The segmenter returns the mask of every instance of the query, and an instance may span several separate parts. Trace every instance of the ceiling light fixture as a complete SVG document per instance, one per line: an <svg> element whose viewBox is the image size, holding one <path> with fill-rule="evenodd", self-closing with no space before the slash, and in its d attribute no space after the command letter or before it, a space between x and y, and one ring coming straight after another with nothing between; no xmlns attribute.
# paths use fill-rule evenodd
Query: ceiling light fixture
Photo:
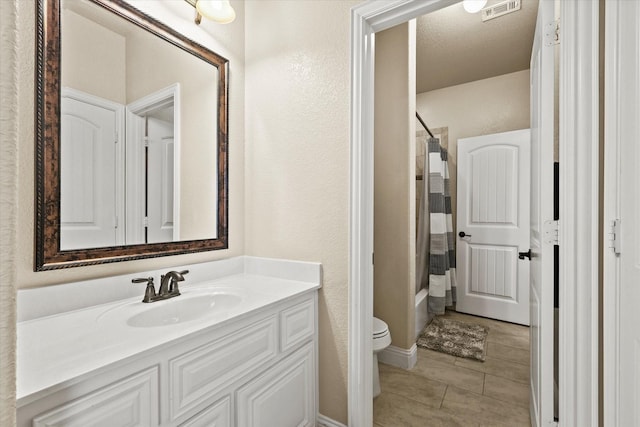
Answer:
<svg viewBox="0 0 640 427"><path fill-rule="evenodd" d="M195 23L199 25L201 23L202 17L204 17L218 23L225 24L232 22L236 16L234 9L230 4L229 0L184 0L196 9L196 14Z"/></svg>
<svg viewBox="0 0 640 427"><path fill-rule="evenodd" d="M464 0L463 2L463 6L465 10L469 13L476 13L483 9L485 6L487 2L487 0Z"/></svg>

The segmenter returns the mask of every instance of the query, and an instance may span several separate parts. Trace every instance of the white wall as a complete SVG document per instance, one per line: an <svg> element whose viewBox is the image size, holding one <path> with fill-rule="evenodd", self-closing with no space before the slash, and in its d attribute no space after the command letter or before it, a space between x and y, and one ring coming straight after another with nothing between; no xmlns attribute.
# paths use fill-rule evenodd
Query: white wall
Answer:
<svg viewBox="0 0 640 427"><path fill-rule="evenodd" d="M348 264L349 113L350 97L349 44L350 10L358 1L255 1L247 3L246 38L246 112L247 133L245 173L246 179L246 253L250 255L317 261L323 263L323 285L319 301L319 350L320 413L344 423L347 419Z"/></svg>
<svg viewBox="0 0 640 427"><path fill-rule="evenodd" d="M229 249L195 254L151 259L33 273L34 209L33 201L34 177L34 87L34 26L35 2L16 1L18 9L19 55L18 62L18 87L20 98L16 109L19 123L19 132L16 142L17 154L15 160L18 165L19 205L20 213L17 225L17 244L9 249L16 254L17 287L22 288L47 285L181 265L186 263L201 262L244 254L244 52L244 2L232 2L238 17L232 25L222 26L206 20L199 27L193 23L194 9L185 2L151 2L143 0L129 0L135 7L165 23L175 30L196 41L230 60L229 165Z"/></svg>
<svg viewBox="0 0 640 427"><path fill-rule="evenodd" d="M530 124L529 90L529 69L495 77L418 94L416 98L417 110L429 128L448 127L448 144L449 158L451 192L454 229L457 210L456 192L457 174L457 139L462 138L529 128ZM423 129L419 123L417 129Z"/></svg>

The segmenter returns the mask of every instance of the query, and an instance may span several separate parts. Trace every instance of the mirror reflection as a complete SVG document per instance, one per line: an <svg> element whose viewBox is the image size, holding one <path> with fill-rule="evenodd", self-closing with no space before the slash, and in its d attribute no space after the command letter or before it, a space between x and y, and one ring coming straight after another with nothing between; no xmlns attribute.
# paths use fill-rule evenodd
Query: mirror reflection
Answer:
<svg viewBox="0 0 640 427"><path fill-rule="evenodd" d="M40 271L228 248L228 60L142 12L126 2L118 0L36 0L35 179L35 271Z"/></svg>
<svg viewBox="0 0 640 427"><path fill-rule="evenodd" d="M60 122L60 250L70 250L217 238L218 186L217 164L218 142L218 69L213 65L98 5L79 0L63 0L61 4L60 50L61 69Z"/></svg>

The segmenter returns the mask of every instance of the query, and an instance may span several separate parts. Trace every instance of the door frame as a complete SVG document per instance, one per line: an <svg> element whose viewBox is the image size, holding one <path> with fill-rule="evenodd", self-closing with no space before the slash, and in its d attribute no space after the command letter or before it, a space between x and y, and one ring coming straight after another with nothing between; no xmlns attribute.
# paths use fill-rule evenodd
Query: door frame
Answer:
<svg viewBox="0 0 640 427"><path fill-rule="evenodd" d="M562 419L560 425L596 426L598 422L598 236L599 108L599 2L561 1L560 6L562 21L560 56L559 121L560 157L563 161L560 173L560 200L561 224L559 232L561 265L560 270L560 299L562 306L559 329L560 345L560 384L559 407ZM353 8L351 14L351 70L349 250L348 422L350 427L372 426L372 364L371 319L373 315L373 112L375 33L455 3L455 0L395 0L391 1L369 1Z"/></svg>
<svg viewBox="0 0 640 427"><path fill-rule="evenodd" d="M180 203L181 189L180 185L181 161L181 92L180 83L175 83L143 97L127 105L126 110L127 121L126 150L127 161L126 166L127 179L126 196L127 209L126 228L127 244L141 243L144 235L144 225L142 220L144 216L145 181L144 174L144 147L145 129L139 121L141 116L151 110L172 104L174 108L173 124L174 124L174 220L173 232L174 240L179 240L180 232Z"/></svg>
<svg viewBox="0 0 640 427"><path fill-rule="evenodd" d="M604 174L603 263L604 267L603 278L603 417L605 426L618 426L619 390L620 366L619 367L620 313L619 306L621 289L620 274L620 259L611 248L610 225L612 221L620 218L621 199L620 188L620 159L625 155L626 141L637 143L637 139L622 139L625 133L624 124L617 118L629 107L621 102L621 95L627 94L627 99L634 100L628 94L626 79L640 72L638 61L634 61L635 69L621 73L621 60L631 50L624 42L632 39L633 34L627 34L620 24L621 17L626 15L620 0L608 0L605 4L605 108Z"/></svg>

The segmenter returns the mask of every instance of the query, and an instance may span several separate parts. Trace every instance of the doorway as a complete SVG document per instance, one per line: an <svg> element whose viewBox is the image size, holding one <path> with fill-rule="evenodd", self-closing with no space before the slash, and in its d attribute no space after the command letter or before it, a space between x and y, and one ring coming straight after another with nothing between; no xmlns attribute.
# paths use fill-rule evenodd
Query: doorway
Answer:
<svg viewBox="0 0 640 427"><path fill-rule="evenodd" d="M598 80L597 70L590 66L598 55L598 30L597 26L598 8L595 2L577 4L561 2L561 14L566 17L564 33L568 40L567 47L560 56L561 77L560 104L561 119L560 156L568 159L560 178L561 211L566 212L565 218L582 237L579 242L575 232L565 232L560 251L564 263L560 275L564 284L561 294L571 312L596 321L580 323L574 315L560 319L560 335L564 334L560 350L560 363L565 369L560 382L565 385L560 396L560 407L565 409L567 425L576 424L575 414L581 413L578 408L596 408L580 419L591 425L597 421L597 349L597 333L597 311L592 304L597 298L597 276L581 277L580 290L589 289L589 295L577 291L578 254L583 256L579 263L588 262L597 269L597 229L593 221L593 212L597 216L597 182L580 180L579 176L591 176L598 159L597 118L597 97L579 97L575 94L597 94ZM350 332L349 355L349 422L351 426L372 425L371 366L372 270L372 255L373 149L372 145L373 113L373 50L375 33L429 12L451 5L454 0L368 3L355 8L352 14L352 105L350 227ZM574 208L576 191L582 195L579 205L592 205L585 215ZM578 154L575 135L581 135L580 145L588 149ZM566 357L583 362L570 366ZM593 107L585 109L585 102Z"/></svg>
<svg viewBox="0 0 640 427"><path fill-rule="evenodd" d="M126 229L127 243L156 243L180 240L180 85L176 83L137 100L126 107L127 115L127 223Z"/></svg>
<svg viewBox="0 0 640 427"><path fill-rule="evenodd" d="M516 62L516 70L513 64L506 64L494 71L499 75L480 75L475 72L459 73L456 80L434 77L441 82L439 86L426 86L426 92L416 94L421 86L417 83L412 95L405 100L401 98L401 90L411 93L411 88L407 89L407 77L403 70L411 60L403 56L403 51L411 50L411 25L403 24L378 34L376 41L376 104L374 179L375 185L374 224L375 256L374 277L374 315L388 323L393 341L392 346L378 355L378 359L385 364L412 368L409 373L422 372L422 377L431 380L457 388L455 380L448 381L443 372L449 372L452 379L462 371L476 384L484 379L483 364L458 365L465 359L455 360L456 368L446 365L440 366L435 379L431 368L436 364L428 350L416 348L415 335L402 327L413 327L412 321L408 318L404 324L398 321L398 317L409 318L411 313L406 309L414 302L402 305L405 291L407 300L414 298L406 289L416 290L415 284L405 285L407 273L399 270L408 270L403 251L413 243L407 233L407 221L402 216L409 216L413 209L406 209L413 196L404 195L416 180L416 187L444 182L446 186L449 177L436 178L429 176L436 172L437 162L426 168L426 175L417 166L425 160L424 150L427 139L426 134L416 142L416 155L422 146L424 154L415 156L416 177L411 178L410 168L412 161L409 146L413 144L411 133L401 128L407 126L407 118L417 114L403 103L410 103L412 98L416 99L416 109L429 125L422 127L416 121L415 126L418 132L439 135L435 144L429 143L429 157L434 157L433 161L440 159L443 152L439 153L431 149L439 146L448 151L449 167L444 166L438 170L448 171L448 176L454 175L456 170L455 165L461 161L459 141L477 138L488 140L479 153L474 147L471 155L483 157L478 161L495 172L497 165L494 160L501 159L501 164L514 158L510 155L522 148L522 155L515 156L515 172L521 164L524 173L518 178L504 175L500 181L501 187L510 200L501 200L500 206L512 208L510 201L514 201L516 206L506 212L501 210L504 218L492 218L490 211L479 220L486 226L490 221L504 223L510 221L516 224L520 238L524 238L525 242L491 242L494 248L501 244L510 243L508 250L501 250L509 257L502 257L503 265L498 269L507 271L508 280L517 283L511 276L521 277L521 289L511 292L513 288L502 289L503 301L508 298L507 311L515 300L520 308L518 322L529 324L528 283L528 260L518 260L518 251L526 251L529 246L529 213L527 205L529 200L528 168L530 160L528 154L529 131L513 131L513 129L528 128L530 123L529 92L530 88L529 67L537 5L530 3L521 15L514 14L500 19L518 19L527 18L530 31L522 47L525 52L524 59ZM528 417L528 398L526 392L529 386L528 366L522 364L523 360L528 363L528 358L501 362L505 364L513 364L514 378L505 378L501 375L489 374L489 381L500 381L511 384L521 395L524 390L526 408L519 408L519 417ZM437 257L444 258L442 247L437 245L444 235L441 205L439 196L434 194L432 207L437 209L430 214L427 207L425 218L431 217L433 228L428 231L436 245L431 252L431 264L443 265ZM472 25L482 25L479 15L470 15L458 4L430 14L424 22L424 29L432 28L445 17L449 17L459 25L462 20L457 16L474 21ZM459 40L468 33L464 30L449 27L446 33L438 32L439 38L445 46L449 39ZM504 404L503 396L482 396L482 389L474 388L471 392L480 400L491 401L496 406ZM524 328L526 341L517 341L517 346L509 346L513 353L528 353L528 330ZM390 401L383 386L383 395L376 400L374 413L380 414L379 408L387 406ZM491 195L500 192L495 190L495 181L486 187L493 193L484 195L488 205L495 207L496 199L491 202ZM483 242L480 235L474 234L473 248L479 251L486 249L486 245L479 247ZM450 403L449 396L436 393L437 397L428 404ZM405 390L395 384L388 389L397 397L405 394ZM416 323L420 320L419 314L427 313L427 309L416 302ZM482 64L462 61L464 69L475 70ZM495 306L490 312L475 313L488 317L500 317ZM428 284L433 285L439 282L436 269ZM446 289L438 295L434 291L435 286L428 286L432 296L447 295ZM488 300L496 300L498 290L493 290L494 294L482 301L483 306ZM388 372L384 371L388 366L381 366L381 374L385 384ZM417 20L418 40L421 32L422 17ZM487 338L494 342L502 338L493 333ZM426 322L423 318L421 326L416 325L416 330L421 333ZM517 333L505 335L522 337L522 328L518 328ZM387 271L395 268L394 274L381 275L381 270ZM445 297L431 299L434 307ZM467 246L467 240L458 241L458 248ZM425 56L440 57L440 53L432 51ZM489 359L486 366L498 363L498 359ZM421 270L416 259L416 279ZM510 51L518 47L508 46L500 51ZM508 34L502 34L503 39L516 39ZM497 18L492 24L504 25ZM392 70L387 70L386 64L392 64ZM403 342L407 336L411 336L411 341ZM513 132L521 138L512 139ZM458 297L463 288L458 286ZM458 174L467 170L458 168ZM420 230L421 220L415 228ZM480 61L490 60L481 56ZM476 231L483 227L477 227L470 231ZM441 64L445 69L451 65ZM489 329L496 330L501 327L497 326ZM476 319L476 324L485 319ZM504 150L511 156L506 158ZM449 202L444 195L445 205ZM470 316L464 319L474 321ZM418 74L416 82L422 78ZM419 42L416 50L420 52ZM422 192L430 193L428 188ZM516 202L519 195L521 203ZM423 206L417 200L416 205ZM497 265L501 259L495 259ZM459 268L457 274L460 283ZM416 188L416 195L421 192ZM405 360L400 360L405 353ZM525 187L520 189L518 183ZM472 225L476 227L477 220Z"/></svg>

